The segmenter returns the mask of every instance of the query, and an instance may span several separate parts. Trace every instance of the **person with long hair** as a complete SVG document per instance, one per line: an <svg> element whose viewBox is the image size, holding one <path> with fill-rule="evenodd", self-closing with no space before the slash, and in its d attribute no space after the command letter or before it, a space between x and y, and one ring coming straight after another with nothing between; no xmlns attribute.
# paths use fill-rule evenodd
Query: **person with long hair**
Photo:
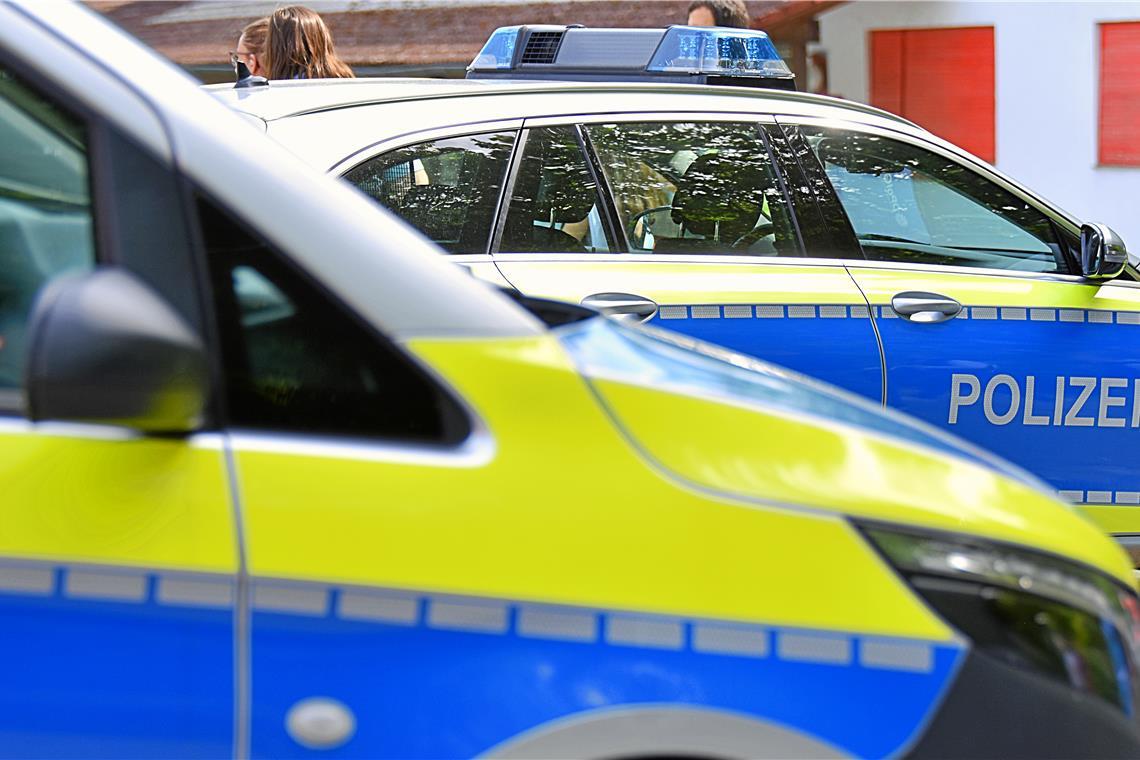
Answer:
<svg viewBox="0 0 1140 760"><path fill-rule="evenodd" d="M353 78L355 73L335 53L331 33L323 20L317 13L303 6L286 6L273 12L268 19L267 56L268 79Z"/></svg>

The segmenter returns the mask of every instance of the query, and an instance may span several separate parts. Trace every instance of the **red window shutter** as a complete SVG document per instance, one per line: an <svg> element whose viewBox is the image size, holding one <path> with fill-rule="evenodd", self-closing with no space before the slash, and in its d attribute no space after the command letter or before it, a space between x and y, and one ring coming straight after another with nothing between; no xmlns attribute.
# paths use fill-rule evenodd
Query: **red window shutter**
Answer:
<svg viewBox="0 0 1140 760"><path fill-rule="evenodd" d="M894 113L901 113L903 108L902 97L903 69L903 33L899 31L872 31L871 36L871 75L870 96L872 104Z"/></svg>
<svg viewBox="0 0 1140 760"><path fill-rule="evenodd" d="M934 133L991 162L995 161L995 99L994 32L992 27L970 28L883 30L871 31L871 103L908 118Z"/></svg>
<svg viewBox="0 0 1140 760"><path fill-rule="evenodd" d="M1100 48L1101 58L1099 91L1098 160L1101 165L1140 166L1140 22L1100 23Z"/></svg>

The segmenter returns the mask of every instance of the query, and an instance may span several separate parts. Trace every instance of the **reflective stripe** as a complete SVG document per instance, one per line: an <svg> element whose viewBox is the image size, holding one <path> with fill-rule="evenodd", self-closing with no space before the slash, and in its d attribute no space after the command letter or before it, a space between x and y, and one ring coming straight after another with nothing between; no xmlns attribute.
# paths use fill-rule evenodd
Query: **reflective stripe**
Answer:
<svg viewBox="0 0 1140 760"><path fill-rule="evenodd" d="M1119 505L1140 505L1140 492L1136 491L1074 490L1063 490L1058 492L1060 498L1072 504L1092 506Z"/></svg>

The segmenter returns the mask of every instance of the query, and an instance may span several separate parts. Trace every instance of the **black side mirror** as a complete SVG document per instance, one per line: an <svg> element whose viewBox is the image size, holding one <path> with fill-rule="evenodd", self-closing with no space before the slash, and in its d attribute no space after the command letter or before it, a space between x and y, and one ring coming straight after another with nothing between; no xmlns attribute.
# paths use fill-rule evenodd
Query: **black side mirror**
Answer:
<svg viewBox="0 0 1140 760"><path fill-rule="evenodd" d="M1108 279L1118 276L1128 262L1128 252L1122 239L1107 225L1093 223L1082 224L1080 242L1080 255L1081 273L1084 277L1092 279Z"/></svg>
<svg viewBox="0 0 1140 760"><path fill-rule="evenodd" d="M51 281L39 294L29 322L25 386L31 420L53 420L118 425L149 433L182 434L196 430L202 420L209 388L207 356L200 339L175 310L138 278L124 270L105 268L80 276L64 276Z"/></svg>

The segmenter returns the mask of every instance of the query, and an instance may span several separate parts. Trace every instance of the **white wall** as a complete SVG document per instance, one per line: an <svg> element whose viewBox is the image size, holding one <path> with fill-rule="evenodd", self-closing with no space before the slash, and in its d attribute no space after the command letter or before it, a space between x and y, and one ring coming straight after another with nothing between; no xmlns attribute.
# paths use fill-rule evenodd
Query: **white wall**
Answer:
<svg viewBox="0 0 1140 760"><path fill-rule="evenodd" d="M869 31L875 29L921 28L963 26L993 26L995 30L996 166L1083 220L1108 223L1136 250L1140 251L1140 168L1097 167L1097 121L1099 62L1099 21L1140 21L1140 2L887 2L856 0L820 15L821 46L827 53L830 92L854 100L869 101Z"/></svg>

